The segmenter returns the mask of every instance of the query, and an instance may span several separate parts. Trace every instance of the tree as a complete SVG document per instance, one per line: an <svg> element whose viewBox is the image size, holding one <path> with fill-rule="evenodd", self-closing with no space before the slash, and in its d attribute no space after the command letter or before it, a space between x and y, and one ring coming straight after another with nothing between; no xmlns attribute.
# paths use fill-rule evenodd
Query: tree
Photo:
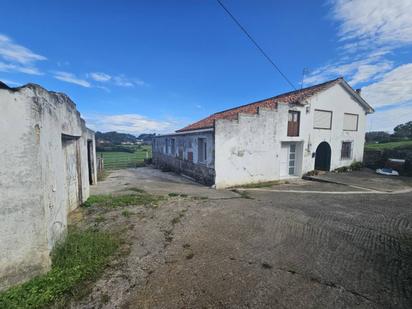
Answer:
<svg viewBox="0 0 412 309"><path fill-rule="evenodd" d="M367 143L371 143L376 142L380 143L381 142L386 142L390 140L391 136L389 133L382 131L373 131L371 132L367 132L365 138Z"/></svg>
<svg viewBox="0 0 412 309"><path fill-rule="evenodd" d="M411 138L412 138L412 121L410 121L408 122L403 124L397 125L394 129L394 136L398 137Z"/></svg>

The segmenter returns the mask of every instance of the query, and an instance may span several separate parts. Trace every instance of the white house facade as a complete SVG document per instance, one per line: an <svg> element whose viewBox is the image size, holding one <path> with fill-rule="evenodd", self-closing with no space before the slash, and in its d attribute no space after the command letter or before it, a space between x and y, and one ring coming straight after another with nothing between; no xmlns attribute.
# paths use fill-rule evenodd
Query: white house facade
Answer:
<svg viewBox="0 0 412 309"><path fill-rule="evenodd" d="M173 134L155 137L153 144L153 158L155 165L188 175L203 183L221 188L245 184L299 177L312 170L331 170L363 160L363 154L365 134L366 115L373 112L373 108L365 102L357 91L353 90L341 77L328 82L281 95L214 114Z"/></svg>

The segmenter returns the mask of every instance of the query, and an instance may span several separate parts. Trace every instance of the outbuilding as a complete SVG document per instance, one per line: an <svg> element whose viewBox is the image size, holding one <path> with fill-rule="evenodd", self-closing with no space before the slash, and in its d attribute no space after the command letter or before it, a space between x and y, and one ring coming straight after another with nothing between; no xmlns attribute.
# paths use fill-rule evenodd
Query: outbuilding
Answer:
<svg viewBox="0 0 412 309"><path fill-rule="evenodd" d="M77 207L89 197L89 186L97 182L94 132L88 129L72 101L65 94L48 91L40 86L33 84L12 88L0 82L0 229L0 290L47 271L51 265L50 254L53 247L66 233L68 213Z"/></svg>

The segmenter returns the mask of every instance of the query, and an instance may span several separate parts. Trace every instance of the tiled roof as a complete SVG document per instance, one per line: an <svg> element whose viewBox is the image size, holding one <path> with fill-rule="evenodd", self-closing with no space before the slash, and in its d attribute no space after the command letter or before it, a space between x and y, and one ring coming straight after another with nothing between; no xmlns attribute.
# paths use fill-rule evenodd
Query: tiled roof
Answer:
<svg viewBox="0 0 412 309"><path fill-rule="evenodd" d="M336 79L328 81L324 83L294 91L281 94L277 96L262 100L237 107L213 114L201 120L176 131L177 132L181 132L202 129L214 127L214 121L218 119L236 119L238 114L239 113L256 114L259 107L260 108L275 108L278 103L283 103L287 104L292 103L297 103L317 93L330 87L344 79L340 77Z"/></svg>

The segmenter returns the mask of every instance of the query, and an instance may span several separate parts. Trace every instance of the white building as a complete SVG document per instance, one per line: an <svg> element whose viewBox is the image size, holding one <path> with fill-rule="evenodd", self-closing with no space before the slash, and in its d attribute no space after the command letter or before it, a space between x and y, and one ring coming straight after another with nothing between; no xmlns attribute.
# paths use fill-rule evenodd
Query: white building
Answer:
<svg viewBox="0 0 412 309"><path fill-rule="evenodd" d="M299 177L312 170L332 170L343 166L347 166L356 161L362 162L364 148L366 115L373 112L372 108L360 95L360 91L353 90L342 77L324 83L216 113L169 135L157 136L153 142L153 160L155 165L164 169L169 169L190 176L203 183L210 185L215 184L217 189L238 185Z"/></svg>
<svg viewBox="0 0 412 309"><path fill-rule="evenodd" d="M94 132L88 129L72 101L65 94L51 92L37 85L31 84L16 88L11 88L0 82L0 159L0 290L47 271L51 264L50 253L56 242L64 236L67 230L68 213L77 207L89 197L89 186L97 181L96 167L95 140Z"/></svg>

